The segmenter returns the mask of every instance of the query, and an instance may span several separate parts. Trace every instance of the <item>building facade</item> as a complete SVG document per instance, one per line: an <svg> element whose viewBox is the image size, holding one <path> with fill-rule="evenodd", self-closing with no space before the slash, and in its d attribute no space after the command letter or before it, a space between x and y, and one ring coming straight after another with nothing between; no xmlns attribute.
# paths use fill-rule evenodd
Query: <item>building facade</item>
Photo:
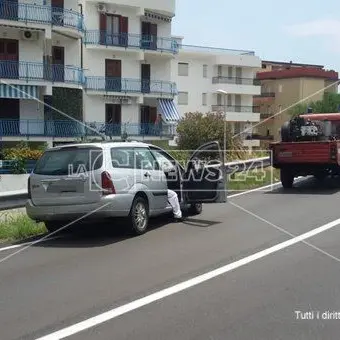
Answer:
<svg viewBox="0 0 340 340"><path fill-rule="evenodd" d="M193 46L186 45L182 44L182 37L176 37L179 47L179 52L172 61L172 78L177 85L178 93L176 99L176 103L181 116L188 112L200 112L204 113L213 112L223 112L230 123L235 134L247 135L252 135L252 125L260 121L260 116L257 109L253 105L253 95L259 95L261 90L259 85L254 79L258 68L261 64L260 59L251 51L245 51ZM244 141L244 145L255 146L259 146L259 140L249 140ZM247 134L241 133L247 129Z"/></svg>
<svg viewBox="0 0 340 340"><path fill-rule="evenodd" d="M338 93L338 73L334 71L325 70L324 66L320 65L299 64L268 61L262 61L262 68L258 70L256 78L261 84L261 94L254 97L254 104L260 108L261 118L262 123L258 127L258 131L261 136L268 136L275 140L280 140L280 129L283 123L290 119L289 112L289 108L302 100L308 98L305 103L321 100L325 92L329 92Z"/></svg>
<svg viewBox="0 0 340 340"><path fill-rule="evenodd" d="M70 141L76 138L108 136L114 138L126 134L136 139L171 139L175 133L176 122L187 112L194 111L208 112L223 111L237 133L259 121L259 113L253 108L253 95L260 95L260 86L254 83L255 71L262 64L253 52L205 48L183 45L181 37L172 37L172 22L175 15L175 0L116 0L103 2L88 0L58 0L35 2L1 1L0 13L0 136L3 141L13 141L26 139L34 141Z"/></svg>

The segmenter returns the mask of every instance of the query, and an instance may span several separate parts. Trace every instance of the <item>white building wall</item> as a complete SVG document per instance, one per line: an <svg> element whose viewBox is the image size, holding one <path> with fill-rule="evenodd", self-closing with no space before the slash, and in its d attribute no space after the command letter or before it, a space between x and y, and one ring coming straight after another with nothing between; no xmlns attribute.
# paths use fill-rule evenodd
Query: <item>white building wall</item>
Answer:
<svg viewBox="0 0 340 340"><path fill-rule="evenodd" d="M69 39L65 37L61 36L57 35L59 36L53 36L52 41L52 45L55 46L60 46L64 47L65 55L65 66L73 66L80 67L81 60L79 50L80 52L80 42L77 40Z"/></svg>
<svg viewBox="0 0 340 340"><path fill-rule="evenodd" d="M122 68L122 78L140 79L140 67L141 61L137 60L134 53L119 52L106 50L90 50L90 49L85 52L84 60L85 76L96 76L105 77L105 59L116 59L121 60Z"/></svg>
<svg viewBox="0 0 340 340"><path fill-rule="evenodd" d="M106 104L113 103L108 100L105 100L102 96L90 95L90 96L84 95L84 120L88 122L98 122L105 123L105 108ZM135 124L139 124L140 111L140 107L137 103L133 102L132 104L126 105L121 105L121 110L122 124L126 123Z"/></svg>
<svg viewBox="0 0 340 340"><path fill-rule="evenodd" d="M1 38L6 39L11 39L19 41L19 61L39 62L43 62L43 41L44 35L42 31L39 35L39 39L30 41L22 40L21 37L20 30L11 28L1 27L0 30L0 34Z"/></svg>
<svg viewBox="0 0 340 340"><path fill-rule="evenodd" d="M178 97L176 100L180 114L183 115L188 112L193 112L197 111L205 113L212 111L212 105L224 105L224 97L222 94L221 103L218 103L216 91L219 89L226 90L230 94L231 100L231 105L236 105L236 94L241 95L241 106L247 106L251 107L253 104L253 95L260 91L259 87L251 85L227 84L213 84L213 77L217 77L219 65L216 64L216 51L214 55L208 48L204 54L203 49L198 52L180 50L179 54L172 62L172 70L171 72L172 78L177 84L178 92L188 92L188 105L182 105L178 104ZM220 76L225 77L230 77L235 78L237 65L231 63L238 59L232 55L223 57L224 65L220 65ZM240 69L242 70L241 78L247 78L246 82L251 82L255 74L255 68L251 66L260 59L257 56L247 59L250 65L244 66ZM189 69L188 76L182 76L178 75L178 62L189 63ZM244 113L234 113L233 120L238 114L242 122L245 118ZM206 79L203 75L203 65L207 65L207 70ZM206 105L203 105L203 93L206 93ZM230 73L230 67L232 72Z"/></svg>
<svg viewBox="0 0 340 340"><path fill-rule="evenodd" d="M128 27L129 33L134 34L140 34L141 28L141 23L139 15L138 17L138 12L136 8L132 8L125 6L121 6L108 3L105 3L108 12L116 15L120 15L128 18ZM87 30L99 30L100 19L100 14L97 9L98 3L86 2L84 10L84 13L86 20L85 22Z"/></svg>

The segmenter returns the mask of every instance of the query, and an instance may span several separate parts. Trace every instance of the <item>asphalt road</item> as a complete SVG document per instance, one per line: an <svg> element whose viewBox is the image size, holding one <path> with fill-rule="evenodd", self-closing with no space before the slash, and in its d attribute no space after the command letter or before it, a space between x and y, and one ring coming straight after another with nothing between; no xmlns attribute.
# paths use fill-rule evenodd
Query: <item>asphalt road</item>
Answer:
<svg viewBox="0 0 340 340"><path fill-rule="evenodd" d="M312 180L300 182L296 189L284 193L281 188L269 192L254 192L230 198L228 205L205 205L203 214L183 223L173 224L165 220L154 220L152 230L141 237L127 238L119 226L114 232L108 227L95 226L84 231L36 244L27 249L19 248L0 250L0 259L21 251L0 264L0 340L36 339L50 334L49 340L62 338L57 331L66 330L64 335L70 334L68 327L84 321L72 329L74 334L66 338L71 340L98 339L136 339L140 340L153 339L224 339L339 339L340 317L322 313L340 311L340 260L340 227L334 226L300 242L268 254L264 252L245 263L237 262L302 234L308 233L339 218L340 180L328 180L322 187ZM211 278L199 284L193 282L183 291L175 287L168 296L146 304L147 298L138 307L136 300L151 296L161 296L165 289L191 279L195 280L206 272ZM108 318L103 324L101 317L88 319L109 311ZM219 274L211 271L232 264ZM314 319L301 320L301 316L314 316ZM314 315L301 313L314 311ZM134 306L130 312L127 306Z"/></svg>

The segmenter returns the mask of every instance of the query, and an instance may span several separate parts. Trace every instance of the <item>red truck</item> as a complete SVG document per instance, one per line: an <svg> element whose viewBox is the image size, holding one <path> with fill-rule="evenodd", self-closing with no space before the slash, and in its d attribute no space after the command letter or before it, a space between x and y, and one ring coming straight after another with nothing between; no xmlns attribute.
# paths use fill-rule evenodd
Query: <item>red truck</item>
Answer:
<svg viewBox="0 0 340 340"><path fill-rule="evenodd" d="M329 175L340 175L340 113L325 113L323 114L303 114L298 116L283 124L281 128L281 142L270 143L271 158L272 166L280 170L280 177L283 188L292 188L295 177L312 175L320 181Z"/></svg>

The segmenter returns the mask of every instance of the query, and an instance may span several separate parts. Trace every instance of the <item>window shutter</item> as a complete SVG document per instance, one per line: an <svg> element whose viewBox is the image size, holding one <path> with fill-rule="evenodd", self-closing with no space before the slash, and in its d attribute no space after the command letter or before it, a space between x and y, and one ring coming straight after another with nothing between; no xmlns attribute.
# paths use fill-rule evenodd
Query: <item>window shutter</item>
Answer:
<svg viewBox="0 0 340 340"><path fill-rule="evenodd" d="M102 13L100 13L99 21L100 37L100 43L102 44L106 44L106 31L107 19L106 14Z"/></svg>
<svg viewBox="0 0 340 340"><path fill-rule="evenodd" d="M120 45L127 46L128 44L128 17L125 17L121 16L120 19Z"/></svg>

